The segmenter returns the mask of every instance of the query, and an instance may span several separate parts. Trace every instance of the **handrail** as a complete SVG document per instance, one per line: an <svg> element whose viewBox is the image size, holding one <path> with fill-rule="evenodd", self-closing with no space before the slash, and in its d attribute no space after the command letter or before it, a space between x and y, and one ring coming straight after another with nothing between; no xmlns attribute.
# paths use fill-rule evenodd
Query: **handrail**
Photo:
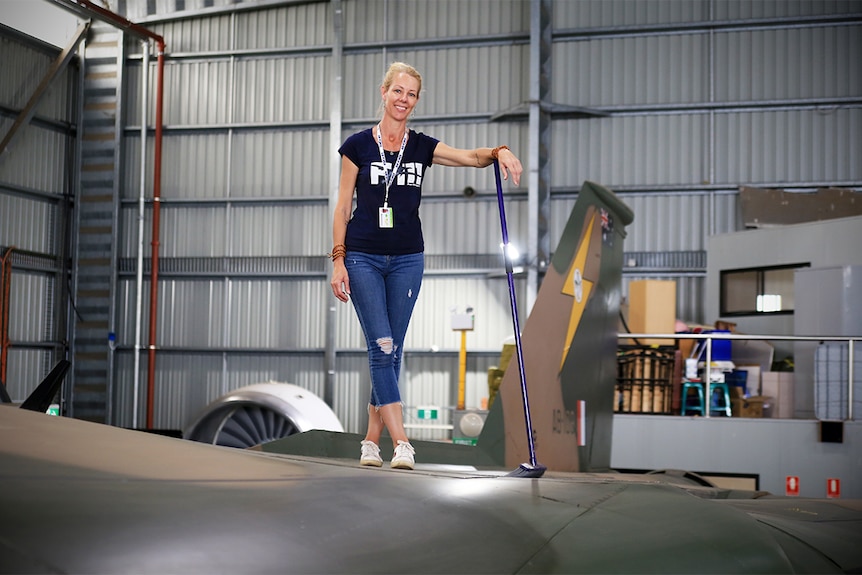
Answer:
<svg viewBox="0 0 862 575"><path fill-rule="evenodd" d="M862 342L862 336L856 336L786 335L762 335L740 334L725 332L710 332L708 333L679 333L667 334L645 333L618 333L618 339L661 339L665 340L696 339L706 340L706 349L705 366L710 366L712 362L712 340L748 340L771 341L835 341L848 343L848 391L847 420L853 420L854 347L856 342ZM710 389L710 376L704 377L705 397L711 398ZM705 416L709 418L711 401L707 400L705 408Z"/></svg>

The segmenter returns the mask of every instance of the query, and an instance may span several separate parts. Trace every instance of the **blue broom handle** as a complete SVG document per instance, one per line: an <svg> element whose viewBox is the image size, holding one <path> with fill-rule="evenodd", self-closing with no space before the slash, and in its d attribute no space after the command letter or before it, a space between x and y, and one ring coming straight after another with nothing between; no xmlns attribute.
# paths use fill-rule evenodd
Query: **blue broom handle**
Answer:
<svg viewBox="0 0 862 575"><path fill-rule="evenodd" d="M506 268L513 322L520 380L530 459L530 463L533 467L537 467L537 461L532 430L532 426L525 374L521 337L513 276L513 268L508 253L508 234L503 197L501 176L498 160L493 161L495 175L496 187L501 224L503 244L504 258Z"/></svg>

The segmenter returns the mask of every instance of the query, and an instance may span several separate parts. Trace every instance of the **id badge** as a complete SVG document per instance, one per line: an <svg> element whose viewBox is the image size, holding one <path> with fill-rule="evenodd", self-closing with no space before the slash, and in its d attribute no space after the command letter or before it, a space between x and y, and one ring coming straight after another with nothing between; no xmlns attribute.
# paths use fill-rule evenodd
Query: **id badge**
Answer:
<svg viewBox="0 0 862 575"><path fill-rule="evenodd" d="M394 224L393 216L393 212L392 208L388 207L379 207L379 228L393 228Z"/></svg>

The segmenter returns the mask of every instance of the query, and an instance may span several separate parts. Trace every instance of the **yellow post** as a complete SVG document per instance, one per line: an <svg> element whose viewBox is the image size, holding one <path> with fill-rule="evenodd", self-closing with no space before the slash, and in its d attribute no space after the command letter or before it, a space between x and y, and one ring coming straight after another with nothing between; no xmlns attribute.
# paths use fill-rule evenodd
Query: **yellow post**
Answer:
<svg viewBox="0 0 862 575"><path fill-rule="evenodd" d="M465 410L465 390L466 368L466 330L461 330L461 343L459 355L459 378L458 397L457 410Z"/></svg>

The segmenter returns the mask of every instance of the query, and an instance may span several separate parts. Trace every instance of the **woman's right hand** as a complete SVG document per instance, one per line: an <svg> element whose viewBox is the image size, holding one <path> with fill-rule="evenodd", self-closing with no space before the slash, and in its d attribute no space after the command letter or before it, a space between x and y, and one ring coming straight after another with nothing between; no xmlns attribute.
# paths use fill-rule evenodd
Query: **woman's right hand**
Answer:
<svg viewBox="0 0 862 575"><path fill-rule="evenodd" d="M340 258L334 262L334 267L331 282L331 287L336 298L343 302L349 302L350 289L349 278L344 262L343 258Z"/></svg>

